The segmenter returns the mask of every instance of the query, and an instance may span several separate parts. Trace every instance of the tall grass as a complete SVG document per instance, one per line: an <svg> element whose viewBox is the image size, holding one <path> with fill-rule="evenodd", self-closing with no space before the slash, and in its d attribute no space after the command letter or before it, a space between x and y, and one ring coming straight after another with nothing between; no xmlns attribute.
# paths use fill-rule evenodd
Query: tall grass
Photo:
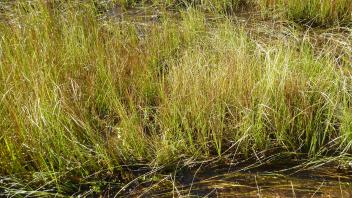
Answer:
<svg viewBox="0 0 352 198"><path fill-rule="evenodd" d="M231 153L247 155L272 148L279 148L284 151L305 153L312 157L332 151L338 154L351 152L352 131L351 92L350 61L338 66L334 56L328 51L321 56L317 55L308 39L289 39L263 44L249 36L245 30L228 19L222 18L215 24L207 24L205 13L192 9L182 11L181 18L177 20L164 16L159 23L140 24L127 21L119 22L99 19L97 9L93 1L50 4L45 1L20 1L10 5L10 11L6 11L0 25L1 40L0 45L0 174L5 175L18 175L22 179L38 179L42 182L49 180L61 184L74 176L82 178L102 170L107 173L123 174L123 166L141 163L153 165L169 165L176 160L189 159L198 160Z"/></svg>

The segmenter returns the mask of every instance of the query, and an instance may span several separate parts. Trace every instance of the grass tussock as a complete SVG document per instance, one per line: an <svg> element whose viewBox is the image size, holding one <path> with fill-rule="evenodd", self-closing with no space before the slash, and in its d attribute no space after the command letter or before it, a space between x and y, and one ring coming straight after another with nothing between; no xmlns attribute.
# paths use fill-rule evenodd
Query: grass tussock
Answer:
<svg viewBox="0 0 352 198"><path fill-rule="evenodd" d="M321 156L333 152L338 155L351 152L352 128L350 60L347 53L342 62L337 62L333 48L326 47L317 52L309 38L298 39L297 35L265 44L251 37L242 26L237 25L230 19L220 16L218 23L209 24L205 14L195 9L182 11L179 19L161 17L160 22L143 24L124 21L102 20L94 2L71 2L52 4L43 1L11 3L11 11L6 11L0 23L1 38L0 43L0 174L5 175L25 175L18 178L43 182L52 181L56 184L63 184L68 178L77 177L82 178L103 170L108 173L123 174L122 169L127 165L142 163L152 166L167 165L179 159L199 160L228 154L244 156L274 148L293 153L305 153L309 157Z"/></svg>

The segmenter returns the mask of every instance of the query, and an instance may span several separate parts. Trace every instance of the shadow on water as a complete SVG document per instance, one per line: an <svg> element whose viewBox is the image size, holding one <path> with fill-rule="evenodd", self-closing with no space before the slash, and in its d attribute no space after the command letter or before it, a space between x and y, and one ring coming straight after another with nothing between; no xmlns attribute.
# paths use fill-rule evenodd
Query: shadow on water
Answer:
<svg viewBox="0 0 352 198"><path fill-rule="evenodd" d="M227 167L199 167L196 169L186 169L178 172L174 178L170 178L146 185L140 185L140 188L136 188L129 194L123 196L138 197L179 197L183 196L190 197L352 197L352 172L346 169L342 170L332 166L328 166L300 170L287 168L290 164L272 165L269 164L258 168L252 168L248 170L226 166Z"/></svg>

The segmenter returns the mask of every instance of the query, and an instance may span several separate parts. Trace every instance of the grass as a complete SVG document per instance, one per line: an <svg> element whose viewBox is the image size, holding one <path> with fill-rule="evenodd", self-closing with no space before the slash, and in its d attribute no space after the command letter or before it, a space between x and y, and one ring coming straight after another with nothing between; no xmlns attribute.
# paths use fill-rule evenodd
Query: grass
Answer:
<svg viewBox="0 0 352 198"><path fill-rule="evenodd" d="M277 32L282 38L268 40L266 36L255 36L232 18L217 12L208 12L193 6L183 9L179 8L179 17L170 17L167 12L161 14L158 21L138 22L128 19L118 21L104 18L94 1L81 2L43 1L2 2L3 13L0 24L0 174L7 177L16 178L17 183L33 182L33 186L39 184L52 187L59 193L75 191L74 185L93 175L99 177L118 175L120 184L130 181L135 177L125 168L143 164L149 167L174 166L175 161L196 161L223 157L227 155L243 158L275 148L282 152L305 154L308 160L332 154L344 156L351 153L352 146L351 75L351 30L346 27L347 37L326 37L331 33L321 33L321 40L311 32L289 27L287 31ZM319 20L340 20L339 16L348 16L343 5L340 11L324 12L318 15ZM314 9L308 13L318 12L313 3L307 6L298 7L288 6L288 10L294 16L303 10ZM226 4L231 1L204 1L203 6ZM304 14L306 18L316 14Z"/></svg>

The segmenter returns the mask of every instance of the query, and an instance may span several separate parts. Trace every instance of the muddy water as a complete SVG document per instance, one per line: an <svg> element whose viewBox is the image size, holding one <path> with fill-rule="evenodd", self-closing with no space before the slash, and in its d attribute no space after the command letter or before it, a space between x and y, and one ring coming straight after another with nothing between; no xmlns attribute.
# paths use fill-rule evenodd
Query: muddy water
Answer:
<svg viewBox="0 0 352 198"><path fill-rule="evenodd" d="M237 197L313 197L311 196L320 197L352 197L352 186L350 182L343 181L329 180L328 178L316 177L318 178L310 177L304 178L272 173L228 173L223 175L219 175L211 178L206 178L202 181L196 182L191 186L184 188L184 191L188 191L189 195L200 196L204 196Z"/></svg>
<svg viewBox="0 0 352 198"><path fill-rule="evenodd" d="M327 167L315 168L307 170L283 171L278 170L264 171L269 168L254 169L250 171L232 170L228 168L221 168L217 167L212 169L207 168L203 170L200 169L184 171L174 178L165 178L153 184L140 188L139 190L135 189L129 196L134 197L352 197L352 172L347 170L342 170L332 167Z"/></svg>

